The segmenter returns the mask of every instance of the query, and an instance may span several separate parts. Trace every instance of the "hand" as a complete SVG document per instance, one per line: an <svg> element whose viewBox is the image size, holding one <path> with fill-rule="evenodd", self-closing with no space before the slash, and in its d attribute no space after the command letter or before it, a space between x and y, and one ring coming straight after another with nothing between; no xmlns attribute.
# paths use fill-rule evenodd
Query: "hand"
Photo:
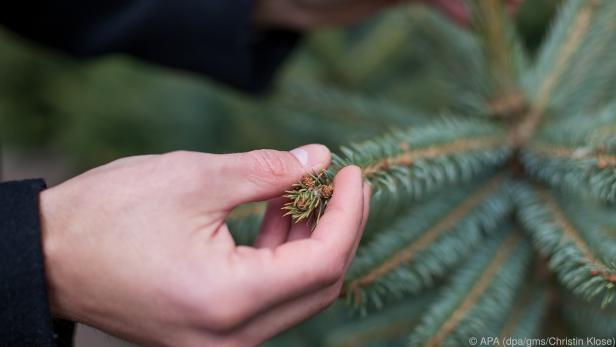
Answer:
<svg viewBox="0 0 616 347"><path fill-rule="evenodd" d="M329 151L322 145L308 145L290 152L263 150L246 153L222 155L187 152L125 158L95 169L41 193L42 234L45 263L52 312L58 316L92 325L115 335L140 344L163 346L237 346L254 345L320 311L337 298L347 269L358 245L368 212L369 187L363 182L360 170L353 166L342 169L334 179L335 192L316 229L311 234L305 224L291 224L290 219L281 217L280 207L284 201L278 197L306 172L326 168L330 159ZM271 199L255 247L236 246L224 221L225 216L239 203Z"/></svg>
<svg viewBox="0 0 616 347"><path fill-rule="evenodd" d="M296 29L309 29L324 26L339 26L352 24L360 21L388 7L406 2L420 1L437 9L457 23L463 26L467 26L470 18L462 0L255 0L254 21L261 26L271 26L286 27ZM523 0L506 0L509 11L513 13Z"/></svg>

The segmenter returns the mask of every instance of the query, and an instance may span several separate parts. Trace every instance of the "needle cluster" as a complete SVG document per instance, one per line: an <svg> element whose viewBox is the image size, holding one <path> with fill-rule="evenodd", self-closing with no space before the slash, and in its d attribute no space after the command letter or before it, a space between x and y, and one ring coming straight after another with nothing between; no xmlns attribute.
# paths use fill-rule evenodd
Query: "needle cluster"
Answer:
<svg viewBox="0 0 616 347"><path fill-rule="evenodd" d="M295 223L307 221L311 231L316 226L328 203L333 194L334 189L331 176L326 170L321 171L304 175L301 180L293 185L291 190L286 191L285 197L290 200L281 208L286 211L285 216L289 215Z"/></svg>

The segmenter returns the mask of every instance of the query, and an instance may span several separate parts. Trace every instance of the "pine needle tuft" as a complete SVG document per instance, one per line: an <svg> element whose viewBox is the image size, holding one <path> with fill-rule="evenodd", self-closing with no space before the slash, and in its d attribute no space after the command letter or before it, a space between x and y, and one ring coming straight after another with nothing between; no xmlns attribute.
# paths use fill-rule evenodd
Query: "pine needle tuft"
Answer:
<svg viewBox="0 0 616 347"><path fill-rule="evenodd" d="M307 221L311 231L315 228L329 201L333 194L334 189L331 176L326 170L321 171L304 175L301 180L293 185L291 190L286 191L285 197L290 200L281 208L286 211L285 216L291 216L294 223L298 223L302 221Z"/></svg>

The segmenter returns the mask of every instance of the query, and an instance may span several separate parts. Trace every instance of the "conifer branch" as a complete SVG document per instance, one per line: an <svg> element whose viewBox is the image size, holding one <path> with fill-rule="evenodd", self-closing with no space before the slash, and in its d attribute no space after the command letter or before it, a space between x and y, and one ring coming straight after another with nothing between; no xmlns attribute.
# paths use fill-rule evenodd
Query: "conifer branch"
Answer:
<svg viewBox="0 0 616 347"><path fill-rule="evenodd" d="M510 90L501 93L488 102L488 107L490 115L503 118L507 118L511 116L517 115L525 111L527 107L527 101L523 92L510 87Z"/></svg>
<svg viewBox="0 0 616 347"><path fill-rule="evenodd" d="M601 169L605 169L609 167L616 166L616 154L608 154L598 150L589 150L585 148L576 147L574 148L563 146L555 146L554 144L536 141L527 147L527 151L532 152L546 159L555 158L565 159L573 161L592 161L597 168Z"/></svg>
<svg viewBox="0 0 616 347"><path fill-rule="evenodd" d="M592 273L601 275L608 281L616 283L616 271L612 272L607 266L594 256L590 248L569 219L567 218L565 214L551 195L545 190L539 190L537 193L540 199L546 206L553 219L560 227L565 236L574 243L577 249L579 249L583 256L598 268Z"/></svg>
<svg viewBox="0 0 616 347"><path fill-rule="evenodd" d="M584 115L568 118L550 127L542 128L522 152L521 158L527 172L552 186L579 193L591 195L607 202L616 203L616 104L612 103L590 117Z"/></svg>
<svg viewBox="0 0 616 347"><path fill-rule="evenodd" d="M466 264L464 268L457 272L452 279L450 285L442 289L442 299L436 301L426 314L410 338L410 346L438 347L443 346L458 346L467 344L470 336L496 336L503 321L502 315L510 309L514 301L516 292L525 276L531 253L529 248L519 232L515 231L508 231L488 241L479 253L475 254Z"/></svg>
<svg viewBox="0 0 616 347"><path fill-rule="evenodd" d="M488 71L488 76L490 80L490 93L488 107L492 116L505 117L516 115L524 110L526 102L524 95L518 87L514 57L514 51L522 49L515 35L505 8L504 2L499 0L491 0L487 1L475 0L470 3L474 27L479 36Z"/></svg>
<svg viewBox="0 0 616 347"><path fill-rule="evenodd" d="M349 80L352 80L354 84L360 86L365 85L375 76L380 76L383 68L392 63L392 59L400 58L400 47L403 47L410 38L413 28L405 13L401 12L395 12L389 14L381 20L381 25L370 32L368 37L360 41L360 43L352 47L348 53L348 59L345 59L345 65L346 71L353 71L348 76Z"/></svg>
<svg viewBox="0 0 616 347"><path fill-rule="evenodd" d="M602 307L600 299L589 302L580 298L570 291L564 290L562 303L563 303L562 313L563 317L571 329L573 334L585 336L593 336L609 338L616 336L616 309L614 302L610 305Z"/></svg>
<svg viewBox="0 0 616 347"><path fill-rule="evenodd" d="M616 299L616 264L606 263L597 253L604 242L598 240L592 248L587 239L592 236L592 232L586 232L575 225L570 218L575 212L570 210L566 212L548 190L520 185L516 190L516 201L518 209L518 216L522 224L529 232L536 246L542 254L550 258L550 266L557 274L562 284L584 298L590 299L602 294L604 306ZM584 209L584 219L593 219L590 211ZM581 206L575 206L579 213Z"/></svg>
<svg viewBox="0 0 616 347"><path fill-rule="evenodd" d="M598 7L601 0L590 0L583 2L582 6L575 16L572 24L564 38L560 41L561 45L554 56L556 60L548 62L551 67L547 73L543 75L536 92L536 96L531 100L529 110L525 115L519 125L514 128L510 134L511 142L518 146L525 144L534 133L540 124L545 111L549 103L553 91L563 74L567 69L571 62L571 58L582 43ZM553 47L546 46L548 50Z"/></svg>
<svg viewBox="0 0 616 347"><path fill-rule="evenodd" d="M465 316L477 302L483 293L487 290L496 274L512 254L516 248L517 244L521 239L520 234L516 232L511 234L499 249L495 257L489 264L461 302L449 316L439 329L423 346L441 346L444 340L457 326Z"/></svg>
<svg viewBox="0 0 616 347"><path fill-rule="evenodd" d="M448 184L464 181L503 164L511 154L511 150L501 127L490 122L470 119L442 119L423 126L413 127L406 131L395 132L388 136L341 148L342 155L334 155L332 167L334 171L352 163L360 167L373 188L373 197L371 203L371 215L379 215L385 207L391 209L397 206L408 206L410 202L418 200Z"/></svg>
<svg viewBox="0 0 616 347"><path fill-rule="evenodd" d="M509 345L504 344L507 338L518 338L522 337L527 338L537 336L544 317L545 319L548 303L548 294L544 285L540 284L535 279L534 283L524 287L514 303L511 311L508 315L507 319L501 328L499 335L499 342L506 347Z"/></svg>
<svg viewBox="0 0 616 347"><path fill-rule="evenodd" d="M429 291L410 298L407 298L383 310L374 313L366 317L362 317L348 324L336 328L326 339L325 346L338 347L357 347L373 345L375 342L381 344L390 342L393 343L403 340L412 330L415 326L428 305L434 302L435 296L433 291Z"/></svg>
<svg viewBox="0 0 616 347"><path fill-rule="evenodd" d="M563 54L569 52L568 64L558 64L567 68L560 68L557 80L553 84L547 104L544 108L548 114L561 119L600 108L616 96L616 91L612 87L616 77L616 24L613 20L616 16L616 3L608 0L584 1L569 0L565 2L549 35L543 46L535 69L529 71L527 90L527 95L532 96L539 95L539 85L557 68L556 64L564 59ZM576 48L566 51L562 49L568 45ZM576 38L575 33L580 33Z"/></svg>
<svg viewBox="0 0 616 347"><path fill-rule="evenodd" d="M592 196L609 203L616 203L616 155L605 153L584 147L571 148L535 142L522 152L522 158L526 171L552 186L569 191Z"/></svg>
<svg viewBox="0 0 616 347"><path fill-rule="evenodd" d="M495 230L495 226L506 216L510 209L506 176L501 174L478 186L473 185L454 194L444 192L423 206L411 210L409 214L401 218L390 228L379 232L371 242L361 247L347 277L342 294L356 306L364 310L369 303L380 308L385 295L399 296L406 293L419 291L447 272L469 253L480 241L485 233L489 233ZM450 248L447 257L442 257L441 250Z"/></svg>
<svg viewBox="0 0 616 347"><path fill-rule="evenodd" d="M462 139L451 142L423 148L415 149L411 149L407 143L401 141L400 146L403 151L399 154L384 158L366 165L362 167L362 174L368 179L387 171L392 167L397 166L412 166L416 161L434 158L479 150L483 150L504 145L501 137L487 136L483 138L471 139Z"/></svg>
<svg viewBox="0 0 616 347"><path fill-rule="evenodd" d="M286 111L285 116L290 112L296 113L299 107L302 113L308 113L312 120L318 118L329 123L338 122L347 127L353 127L355 133L358 125L378 131L384 132L390 129L392 125L409 126L427 122L430 118L425 114L416 110L411 110L407 107L402 107L394 102L385 98L379 98L343 90L332 87L325 87L321 85L312 86L308 84L288 83L285 87L286 92L276 105Z"/></svg>

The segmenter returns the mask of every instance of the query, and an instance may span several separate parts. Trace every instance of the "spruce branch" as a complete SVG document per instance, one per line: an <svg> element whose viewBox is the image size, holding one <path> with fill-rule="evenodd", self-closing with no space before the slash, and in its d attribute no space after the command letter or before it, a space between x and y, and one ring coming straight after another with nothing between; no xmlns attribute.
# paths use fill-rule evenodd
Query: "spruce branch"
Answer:
<svg viewBox="0 0 616 347"><path fill-rule="evenodd" d="M485 68L485 59L481 52L481 43L477 36L466 30L459 30L459 27L434 11L414 7L411 13L414 30L413 44L408 46L414 50L411 56L415 59L420 56L422 61L429 61L422 75L424 81L428 81L429 87L423 82L417 85L416 90L408 82L401 87L404 97L411 95L421 95L420 100L432 100L438 107L429 107L436 112L444 110L464 116L468 115L487 117L493 112L487 106L491 99L492 91L490 87L488 72Z"/></svg>
<svg viewBox="0 0 616 347"><path fill-rule="evenodd" d="M342 294L357 308L365 312L369 306L381 307L388 297L399 297L408 293L416 293L429 286L448 272L471 252L487 234L495 231L497 226L511 210L506 176L500 174L485 182L475 184L454 193L446 192L441 193L425 204L411 210L398 219L391 227L378 232L370 242L361 246L347 276ZM442 255L446 249L447 256Z"/></svg>
<svg viewBox="0 0 616 347"><path fill-rule="evenodd" d="M428 124L411 128L405 131L398 131L386 136L341 148L341 155L334 155L332 162L334 171L351 164L359 166L372 187L371 215L379 215L385 207L391 209L397 206L408 206L410 202L419 200L443 187L453 183L467 181L472 177L491 170L503 164L510 157L511 149L506 140L504 129L491 122L473 119L461 119L445 118Z"/></svg>
<svg viewBox="0 0 616 347"><path fill-rule="evenodd" d="M528 173L557 188L584 194L589 194L606 202L616 203L616 104L611 103L598 112L591 113L569 118L551 126L540 129L536 136L522 152L522 161Z"/></svg>
<svg viewBox="0 0 616 347"><path fill-rule="evenodd" d="M355 347L370 346L376 344L381 345L390 343L400 345L417 324L422 314L429 304L433 303L436 298L434 291L427 291L401 301L387 308L356 320L348 324L338 327L327 336L325 346L334 347Z"/></svg>
<svg viewBox="0 0 616 347"><path fill-rule="evenodd" d="M613 221L610 214L598 215L599 210L596 205L592 208L584 208L584 204L576 204L564 211L563 202L567 199L556 199L553 194L544 189L520 184L515 191L515 196L518 213L518 218L533 240L534 244L541 254L550 258L549 267L556 272L562 284L577 294L589 300L596 297L601 297L604 306L616 300L616 244L610 243L596 235L593 231L598 226L593 224L599 221Z"/></svg>
<svg viewBox="0 0 616 347"><path fill-rule="evenodd" d="M616 24L613 20L616 16L616 3L606 0L568 1L564 3L550 32L540 51L538 60L534 69L529 70L525 87L529 96L536 96L535 100L543 100L545 104L544 109L552 116L562 118L593 110L602 106L616 95L613 84L616 78Z"/></svg>
<svg viewBox="0 0 616 347"><path fill-rule="evenodd" d="M578 336L593 336L605 338L613 338L616 334L616 307L614 303L610 305L602 307L601 300L596 299L589 302L580 298L575 294L567 290L562 291L563 300L562 315L574 334Z"/></svg>
<svg viewBox="0 0 616 347"><path fill-rule="evenodd" d="M531 274L527 280L529 283L524 285L517 296L511 310L502 326L498 335L501 343L505 342L507 338L526 338L539 336L542 323L548 312L548 290L546 286L546 280L542 278L536 272Z"/></svg>
<svg viewBox="0 0 616 347"><path fill-rule="evenodd" d="M497 336L498 328L502 325L504 313L510 309L514 301L516 293L526 275L531 256L530 248L518 231L508 230L487 241L481 251L475 254L453 277L450 284L441 290L441 298L430 307L420 323L410 337L408 345L432 347L466 345L470 336Z"/></svg>
<svg viewBox="0 0 616 347"><path fill-rule="evenodd" d="M351 48L345 61L345 71L348 71L348 78L353 81L353 85L360 86L368 85L372 80L381 76L384 69L396 62L392 60L403 58L400 53L400 47L405 46L406 42L410 39L413 32L413 25L404 12L395 12L387 14L381 21L381 24L368 33L366 37Z"/></svg>
<svg viewBox="0 0 616 347"><path fill-rule="evenodd" d="M355 134L358 126L366 127L382 133L390 129L392 125L409 126L426 122L431 119L424 113L417 110L410 110L384 97L380 98L340 89L333 86L311 85L307 83L288 83L285 87L286 92L277 101L276 105L286 111L285 115L291 110L295 113L299 107L302 113L306 113L311 116L314 121L315 118L322 119L330 124L339 123L347 127L352 127Z"/></svg>
<svg viewBox="0 0 616 347"><path fill-rule="evenodd" d="M475 31L479 36L482 50L488 72L490 91L488 106L491 115L498 117L512 117L525 110L526 101L523 92L519 89L518 78L518 72L521 67L516 65L521 59L515 60L517 55L526 55L520 41L516 36L509 17L506 12L506 7L503 1L498 0L490 1L477 0L469 2L472 15L472 21Z"/></svg>
<svg viewBox="0 0 616 347"><path fill-rule="evenodd" d="M582 194L589 194L606 202L616 203L616 155L593 151L583 147L573 148L551 145L553 144L534 143L523 152L522 158L526 171L555 187Z"/></svg>
<svg viewBox="0 0 616 347"><path fill-rule="evenodd" d="M602 0L590 0L588 1L569 1L563 10L564 14L558 16L559 20L554 26L540 55L539 61L536 66L536 70L532 72L535 76L531 78L533 82L528 85L528 95L532 95L528 112L524 116L518 126L514 127L510 135L512 142L517 145L523 145L531 138L541 122L546 110L550 105L552 95L567 70L572 63L572 58L588 34L593 19Z"/></svg>

